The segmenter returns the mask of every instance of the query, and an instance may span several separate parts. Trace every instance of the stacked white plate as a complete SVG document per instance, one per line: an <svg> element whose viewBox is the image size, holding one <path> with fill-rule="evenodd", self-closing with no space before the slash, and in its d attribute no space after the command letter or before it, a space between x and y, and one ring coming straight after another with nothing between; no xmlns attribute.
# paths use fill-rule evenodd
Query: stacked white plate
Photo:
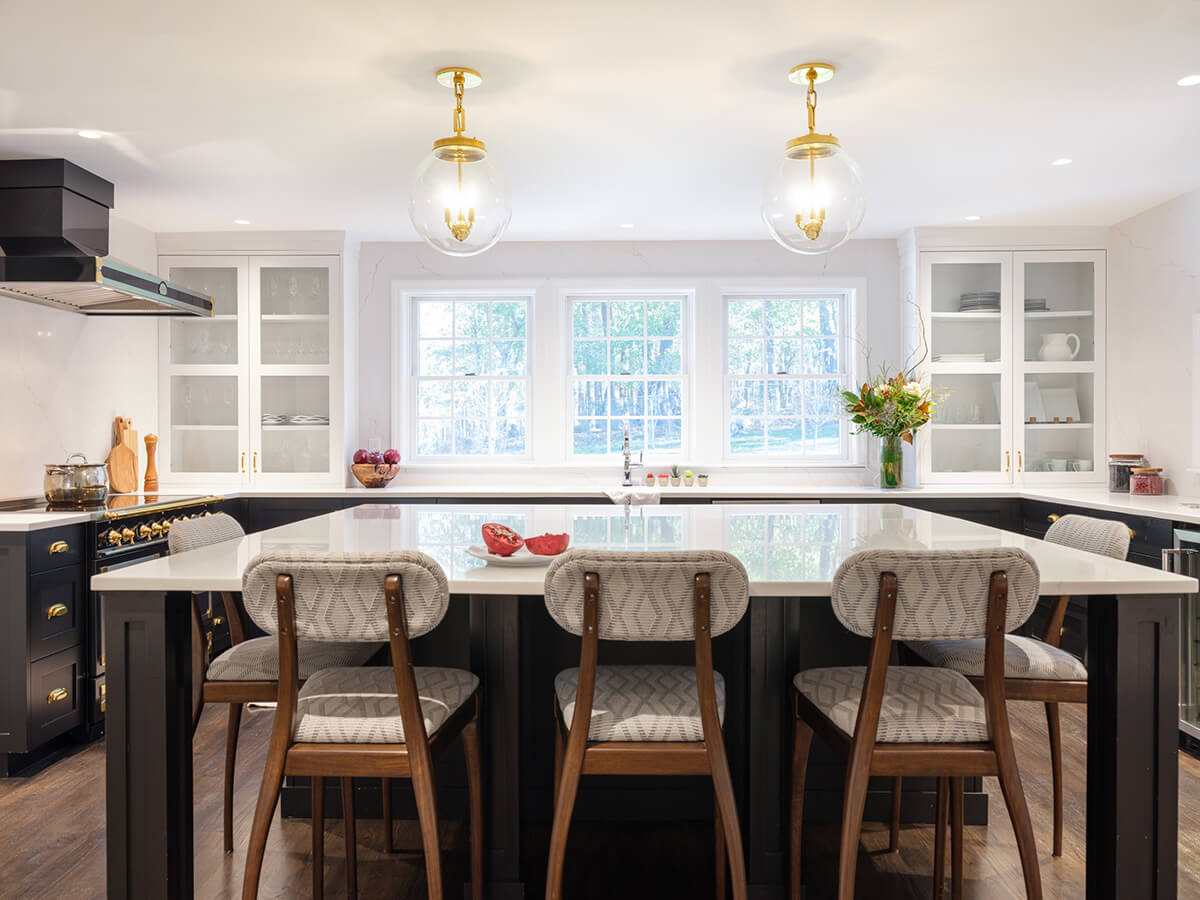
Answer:
<svg viewBox="0 0 1200 900"><path fill-rule="evenodd" d="M263 414L261 417L261 425L279 425L287 423L287 417L283 415L267 414Z"/></svg>
<svg viewBox="0 0 1200 900"><path fill-rule="evenodd" d="M292 415L287 417L288 424L299 425L330 425L330 420L328 416L316 415Z"/></svg>
<svg viewBox="0 0 1200 900"><path fill-rule="evenodd" d="M986 355L983 353L943 353L935 356L934 361L937 362L956 363L975 362L982 362L986 361Z"/></svg>
<svg viewBox="0 0 1200 900"><path fill-rule="evenodd" d="M1000 296L999 292L973 292L960 294L959 311L966 312L1000 311Z"/></svg>

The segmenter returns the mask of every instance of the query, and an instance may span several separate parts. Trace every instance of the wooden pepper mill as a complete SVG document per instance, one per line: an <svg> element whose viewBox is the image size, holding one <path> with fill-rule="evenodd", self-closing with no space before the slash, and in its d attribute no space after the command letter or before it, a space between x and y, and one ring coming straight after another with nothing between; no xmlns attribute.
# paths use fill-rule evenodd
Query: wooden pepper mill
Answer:
<svg viewBox="0 0 1200 900"><path fill-rule="evenodd" d="M155 434L147 434L144 438L146 448L147 462L144 480L144 492L149 493L157 492L159 485L155 456L158 439Z"/></svg>

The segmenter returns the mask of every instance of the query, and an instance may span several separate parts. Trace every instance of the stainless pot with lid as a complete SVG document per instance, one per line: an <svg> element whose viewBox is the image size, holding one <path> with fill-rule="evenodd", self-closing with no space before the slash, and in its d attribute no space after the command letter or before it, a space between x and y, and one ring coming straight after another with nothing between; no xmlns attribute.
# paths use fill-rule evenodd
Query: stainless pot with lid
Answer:
<svg viewBox="0 0 1200 900"><path fill-rule="evenodd" d="M51 505L88 505L103 503L108 491L108 474L106 464L88 463L85 455L81 453L72 453L63 464L46 464L43 485L45 497ZM74 463L74 459L81 459L82 463Z"/></svg>

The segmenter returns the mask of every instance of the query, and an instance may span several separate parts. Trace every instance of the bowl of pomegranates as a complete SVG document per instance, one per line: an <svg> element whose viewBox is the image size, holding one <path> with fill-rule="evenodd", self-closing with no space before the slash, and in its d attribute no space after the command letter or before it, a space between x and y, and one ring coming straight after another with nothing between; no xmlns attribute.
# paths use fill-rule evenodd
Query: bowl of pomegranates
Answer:
<svg viewBox="0 0 1200 900"><path fill-rule="evenodd" d="M366 488L383 488L391 482L399 471L400 453L393 448L382 452L360 449L355 452L351 469L356 479Z"/></svg>

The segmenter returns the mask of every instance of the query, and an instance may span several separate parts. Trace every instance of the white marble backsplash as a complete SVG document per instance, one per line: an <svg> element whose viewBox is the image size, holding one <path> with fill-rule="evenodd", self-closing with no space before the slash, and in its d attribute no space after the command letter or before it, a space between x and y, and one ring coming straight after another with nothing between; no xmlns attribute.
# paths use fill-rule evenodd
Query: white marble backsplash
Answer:
<svg viewBox="0 0 1200 900"><path fill-rule="evenodd" d="M149 317L137 318L84 316L0 296L0 432L0 498L41 495L44 464L64 460L69 453L80 450L92 461L104 461L111 446L112 421L116 415L131 417L140 437L157 430L157 321ZM144 446L139 447L139 484L144 470Z"/></svg>

